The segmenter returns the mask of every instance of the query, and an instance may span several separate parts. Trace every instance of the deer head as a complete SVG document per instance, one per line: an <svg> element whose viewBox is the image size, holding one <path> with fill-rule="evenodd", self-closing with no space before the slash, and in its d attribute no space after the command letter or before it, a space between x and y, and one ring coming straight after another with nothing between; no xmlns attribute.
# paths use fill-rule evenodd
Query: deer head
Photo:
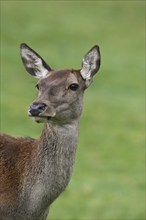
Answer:
<svg viewBox="0 0 146 220"><path fill-rule="evenodd" d="M74 120L80 117L82 111L83 101L83 94L85 89L91 84L93 77L99 69L100 65L100 54L99 47L97 46L92 47L90 51L85 55L82 62L82 66L81 70L62 70L56 71L52 70L48 64L33 50L23 42L20 46L20 50L23 63L28 73L35 77L39 79L36 85L38 92L38 96L34 102L29 106L28 113L29 117L34 117L36 122L48 122L61 123L61 124L65 123L69 123Z"/></svg>

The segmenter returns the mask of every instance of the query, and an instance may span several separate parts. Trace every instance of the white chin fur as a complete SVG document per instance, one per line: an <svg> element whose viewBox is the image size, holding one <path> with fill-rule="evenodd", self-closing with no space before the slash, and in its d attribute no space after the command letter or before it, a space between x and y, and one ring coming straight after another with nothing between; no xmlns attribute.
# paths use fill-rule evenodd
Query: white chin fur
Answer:
<svg viewBox="0 0 146 220"><path fill-rule="evenodd" d="M47 122L47 118L35 117L34 118L35 122L39 123L43 123Z"/></svg>

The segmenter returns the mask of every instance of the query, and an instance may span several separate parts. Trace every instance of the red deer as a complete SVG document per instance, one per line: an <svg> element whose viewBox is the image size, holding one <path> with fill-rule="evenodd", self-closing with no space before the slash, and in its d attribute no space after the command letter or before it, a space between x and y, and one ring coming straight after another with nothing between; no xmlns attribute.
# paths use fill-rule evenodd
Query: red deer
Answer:
<svg viewBox="0 0 146 220"><path fill-rule="evenodd" d="M20 46L21 57L24 65L28 73L39 79L36 86L38 90L38 96L28 108L28 115L33 118L38 123L42 122L45 124L39 139L28 138L26 137L17 138L4 134L0 134L0 220L46 220L50 206L59 195L64 191L70 180L75 160L76 148L78 137L79 121L83 107L83 96L85 89L89 86L92 81L93 77L100 67L100 54L99 47L97 46L92 47L84 57L82 62L82 66L80 70L60 70L58 71L52 70L40 56L26 44L22 43Z"/></svg>

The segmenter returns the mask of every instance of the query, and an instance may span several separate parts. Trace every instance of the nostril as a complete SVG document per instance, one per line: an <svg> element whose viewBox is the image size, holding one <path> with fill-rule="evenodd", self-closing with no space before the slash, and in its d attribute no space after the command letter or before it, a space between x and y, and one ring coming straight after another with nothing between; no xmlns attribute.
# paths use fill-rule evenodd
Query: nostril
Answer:
<svg viewBox="0 0 146 220"><path fill-rule="evenodd" d="M38 106L38 110L43 111L45 110L46 106L47 105L43 103L39 103Z"/></svg>
<svg viewBox="0 0 146 220"><path fill-rule="evenodd" d="M45 110L46 106L46 104L42 103L35 103L35 102L31 104L29 110L29 114L30 112L31 116L39 116L39 114L40 114Z"/></svg>

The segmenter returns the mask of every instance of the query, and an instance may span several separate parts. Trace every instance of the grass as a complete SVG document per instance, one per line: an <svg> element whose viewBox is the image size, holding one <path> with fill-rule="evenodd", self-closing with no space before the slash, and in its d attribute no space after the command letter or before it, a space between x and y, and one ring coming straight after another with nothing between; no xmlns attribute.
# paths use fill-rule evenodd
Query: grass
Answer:
<svg viewBox="0 0 146 220"><path fill-rule="evenodd" d="M94 82L85 94L84 105L84 112L81 119L79 141L75 167L73 176L68 188L53 204L49 214L50 219L67 219L130 220L145 219L145 174L144 121L144 79L145 65L144 61L145 55L144 29L145 1L1 1L1 130L12 135L19 136L27 136L38 137L40 133L42 126L34 123L26 115L27 107L36 96L37 92L34 87L36 81L26 74L21 62L19 54L19 44L24 41L41 54L52 68L60 69L69 68L80 68L83 56L95 43L99 44L101 49L102 63L100 72L95 78Z"/></svg>

